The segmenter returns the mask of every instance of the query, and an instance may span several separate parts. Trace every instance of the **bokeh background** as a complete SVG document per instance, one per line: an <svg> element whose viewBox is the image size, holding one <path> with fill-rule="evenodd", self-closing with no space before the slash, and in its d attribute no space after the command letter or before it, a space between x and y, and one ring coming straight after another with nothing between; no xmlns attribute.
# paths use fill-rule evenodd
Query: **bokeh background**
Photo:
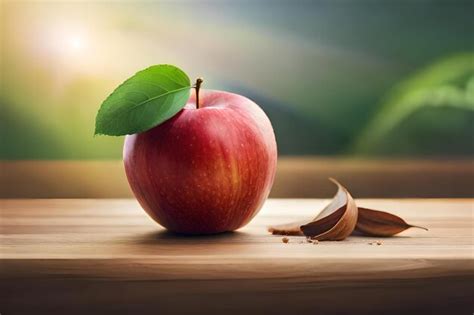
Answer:
<svg viewBox="0 0 474 315"><path fill-rule="evenodd" d="M474 25L472 1L393 0L379 1L177 1L161 2L125 1L3 1L1 5L1 87L0 94L2 143L0 147L2 159L120 159L122 138L93 137L95 115L101 103L118 84L139 70L153 64L170 63L181 67L192 77L205 76L205 88L222 89L248 96L261 105L273 122L281 155L418 156L471 156L474 152Z"/></svg>
<svg viewBox="0 0 474 315"><path fill-rule="evenodd" d="M474 166L474 1L465 0L410 0L238 1L20 1L2 0L0 4L0 123L1 197L115 197L130 196L121 163L123 137L93 136L96 113L101 103L119 84L139 70L154 64L167 63L179 66L193 78L202 76L206 79L204 88L225 90L245 95L260 104L273 122L279 148L279 166L272 196L297 197L325 197L334 190L327 180L330 175L348 184L356 196L474 196Z"/></svg>

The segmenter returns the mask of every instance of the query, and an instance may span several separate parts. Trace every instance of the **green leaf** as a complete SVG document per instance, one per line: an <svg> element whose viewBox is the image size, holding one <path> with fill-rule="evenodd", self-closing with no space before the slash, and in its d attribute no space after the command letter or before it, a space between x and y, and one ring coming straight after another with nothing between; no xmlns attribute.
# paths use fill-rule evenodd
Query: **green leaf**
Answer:
<svg viewBox="0 0 474 315"><path fill-rule="evenodd" d="M118 136L143 132L152 128L171 118L184 107L189 98L191 85L189 77L180 69L171 65L155 65L140 71L116 88L102 104L96 117L95 134Z"/></svg>
<svg viewBox="0 0 474 315"><path fill-rule="evenodd" d="M444 59L418 72L409 78L396 85L379 107L379 110L360 133L352 146L351 151L357 154L364 154L376 152L385 146L391 146L387 141L389 135L397 133L397 129L402 123L422 109L430 107L458 109L474 112L474 53L463 53ZM440 120L437 124L444 124Z"/></svg>

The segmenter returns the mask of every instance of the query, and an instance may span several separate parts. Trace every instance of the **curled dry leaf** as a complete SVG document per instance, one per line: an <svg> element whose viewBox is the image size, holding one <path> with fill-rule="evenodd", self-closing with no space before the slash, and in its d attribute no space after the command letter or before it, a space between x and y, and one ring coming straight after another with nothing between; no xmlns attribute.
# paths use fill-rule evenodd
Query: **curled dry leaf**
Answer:
<svg viewBox="0 0 474 315"><path fill-rule="evenodd" d="M270 227L268 230L273 234L286 235L305 235L317 240L343 240L353 232L357 221L357 207L352 197L344 187L334 179L329 179L338 186L338 190L331 203L326 206L320 214L309 223L294 223Z"/></svg>
<svg viewBox="0 0 474 315"><path fill-rule="evenodd" d="M280 235L307 236L314 240L342 240L351 234L373 236L392 236L412 227L420 228L426 230L426 228L408 224L401 218L397 216L386 212L357 207L350 193L339 183L333 179L329 179L338 186L338 190L332 201L325 207L317 217L310 221L297 222L269 227L268 230L271 234Z"/></svg>
<svg viewBox="0 0 474 315"><path fill-rule="evenodd" d="M358 210L358 218L354 234L373 236L381 236L383 237L392 236L401 232L411 227L420 228L426 230L426 228L418 226L411 225L406 222L401 218L395 215L386 212L375 210L359 207Z"/></svg>
<svg viewBox="0 0 474 315"><path fill-rule="evenodd" d="M305 235L317 240L343 240L351 234L355 227L357 220L357 207L354 200L347 190L340 183L333 179L329 179L338 186L338 190L331 203L323 209L323 211L311 222L300 227L304 234Z"/></svg>

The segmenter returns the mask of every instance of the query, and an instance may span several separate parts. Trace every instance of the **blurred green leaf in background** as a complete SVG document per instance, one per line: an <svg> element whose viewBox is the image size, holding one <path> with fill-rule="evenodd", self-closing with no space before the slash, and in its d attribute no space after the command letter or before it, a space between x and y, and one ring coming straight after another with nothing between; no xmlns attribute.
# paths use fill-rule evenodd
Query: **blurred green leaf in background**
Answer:
<svg viewBox="0 0 474 315"><path fill-rule="evenodd" d="M436 63L421 71L394 87L366 127L361 132L355 142L354 153L370 155L425 155L448 156L462 156L474 154L474 54L467 53L454 56Z"/></svg>

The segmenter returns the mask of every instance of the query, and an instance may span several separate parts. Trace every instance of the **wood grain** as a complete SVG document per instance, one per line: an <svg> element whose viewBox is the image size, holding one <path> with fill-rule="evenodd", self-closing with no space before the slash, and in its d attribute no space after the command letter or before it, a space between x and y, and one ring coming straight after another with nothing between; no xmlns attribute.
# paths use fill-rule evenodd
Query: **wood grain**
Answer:
<svg viewBox="0 0 474 315"><path fill-rule="evenodd" d="M328 200L316 199L270 199L258 216L247 226L237 232L205 237L185 237L166 232L147 217L134 200L87 200L1 200L0 249L0 314L58 313L79 314L89 313L230 314L283 314L305 312L328 314L398 314L403 313L470 314L472 310L474 274L473 255L473 223L474 201L470 199L452 199L356 200L359 206L389 211L406 219L409 223L427 226L430 231L408 230L393 238L351 237L343 242L321 242L317 245L299 242L303 238L291 237L289 244L283 244L280 237L267 234L266 226L315 216ZM368 245L375 240L382 240L382 246Z"/></svg>

